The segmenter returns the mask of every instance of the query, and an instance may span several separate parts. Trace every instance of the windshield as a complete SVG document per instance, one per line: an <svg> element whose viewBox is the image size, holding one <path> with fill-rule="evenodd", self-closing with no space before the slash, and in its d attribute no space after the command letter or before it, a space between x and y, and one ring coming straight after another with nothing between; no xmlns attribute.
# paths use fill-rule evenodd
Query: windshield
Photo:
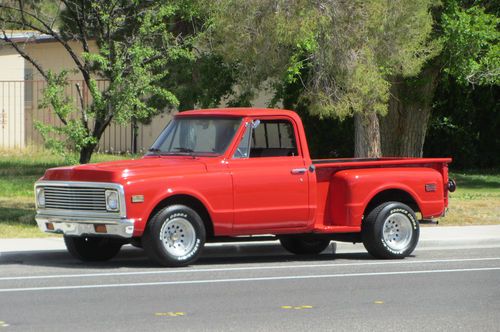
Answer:
<svg viewBox="0 0 500 332"><path fill-rule="evenodd" d="M242 118L210 117L177 117L172 120L163 131L152 146L149 155L153 154L170 155L192 155L215 156L223 154L232 140L241 122Z"/></svg>

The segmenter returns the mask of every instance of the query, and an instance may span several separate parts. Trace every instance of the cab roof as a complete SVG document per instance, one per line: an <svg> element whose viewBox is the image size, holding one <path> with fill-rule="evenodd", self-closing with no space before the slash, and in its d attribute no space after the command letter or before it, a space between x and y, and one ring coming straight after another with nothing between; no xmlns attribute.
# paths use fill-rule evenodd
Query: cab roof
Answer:
<svg viewBox="0 0 500 332"><path fill-rule="evenodd" d="M175 115L180 117L189 116L210 116L214 115L219 116L233 116L238 117L261 116L281 116L297 117L297 113L292 111L279 109L261 108L245 108L219 108L209 109L193 110L181 112Z"/></svg>

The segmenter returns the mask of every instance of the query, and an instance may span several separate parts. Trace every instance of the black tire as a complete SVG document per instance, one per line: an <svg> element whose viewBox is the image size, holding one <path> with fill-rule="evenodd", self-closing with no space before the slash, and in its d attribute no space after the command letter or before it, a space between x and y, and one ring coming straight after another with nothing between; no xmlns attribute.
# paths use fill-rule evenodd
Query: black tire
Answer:
<svg viewBox="0 0 500 332"><path fill-rule="evenodd" d="M286 237L280 238L280 242L283 247L288 251L295 254L300 255L313 255L318 254L325 250L329 246L330 240L326 239L322 239L311 236L304 236L302 237Z"/></svg>
<svg viewBox="0 0 500 332"><path fill-rule="evenodd" d="M400 259L406 257L412 253L418 243L419 235L419 224L413 210L405 204L398 202L387 202L378 206L368 213L363 222L362 229L362 237L364 246L371 255L377 258L392 259Z"/></svg>
<svg viewBox="0 0 500 332"><path fill-rule="evenodd" d="M73 257L83 261L106 261L116 256L124 243L123 241L116 239L97 237L86 237L64 236L64 241L67 249Z"/></svg>
<svg viewBox="0 0 500 332"><path fill-rule="evenodd" d="M144 249L149 257L160 265L164 266L179 267L188 265L196 260L200 255L205 243L206 235L206 231L202 219L196 211L184 205L172 205L164 208L155 213L149 222L141 241Z"/></svg>
<svg viewBox="0 0 500 332"><path fill-rule="evenodd" d="M143 248L141 240L143 239L139 238L132 238L130 242L131 245L137 248L143 249L141 248Z"/></svg>

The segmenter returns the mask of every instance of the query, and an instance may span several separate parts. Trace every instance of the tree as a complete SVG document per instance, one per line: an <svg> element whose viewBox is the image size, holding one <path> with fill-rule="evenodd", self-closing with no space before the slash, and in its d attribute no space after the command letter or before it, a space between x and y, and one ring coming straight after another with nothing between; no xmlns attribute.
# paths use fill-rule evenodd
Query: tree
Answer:
<svg viewBox="0 0 500 332"><path fill-rule="evenodd" d="M97 1L85 0L62 0L58 3L59 15L49 16L33 7L24 5L24 1L0 3L0 30L4 40L37 69L48 83L43 100L46 105L50 104L63 125L59 128L38 125L50 145L60 150L69 145L80 153L79 163L88 162L104 131L112 121L127 123L133 119L146 120L167 107L174 107L180 103L172 92L159 84L168 74L164 67L170 62L182 59L193 59L192 48L194 38L174 32L175 22L182 19L190 19L191 1L150 1L128 0ZM56 73L45 70L37 61L24 51L23 46L11 39L5 29L7 24L18 29L30 29L54 38L72 58L90 93L92 101L89 105L84 104L80 86L80 104L77 108L63 93L64 86L68 84L66 70ZM98 80L106 80L106 87L101 90L97 84ZM60 135L66 139L50 139L50 132ZM97 51L91 48L91 41L96 41Z"/></svg>
<svg viewBox="0 0 500 332"><path fill-rule="evenodd" d="M467 86L460 83L450 76L444 76L439 81L435 95L430 122L424 147L424 154L428 156L453 156L452 166L454 170L461 169L498 169L500 165L500 134L500 103L500 86L496 85Z"/></svg>
<svg viewBox="0 0 500 332"><path fill-rule="evenodd" d="M487 13L485 8L492 7L487 1L476 1L471 4L467 1L445 0L443 6L436 11L435 16L436 26L432 37L443 45L439 55L428 62L422 72L418 77L407 79L400 77L396 78L392 84L388 115L380 119L383 155L422 157L425 139L433 105L436 101L434 97L438 83L451 77L458 83L465 86L483 85L500 85L500 40L498 8L493 8L493 13Z"/></svg>
<svg viewBox="0 0 500 332"><path fill-rule="evenodd" d="M355 116L355 156L380 157L379 121L377 114L386 114L391 77L400 75L405 77L417 74L426 60L434 56L439 45L429 41L429 35L432 30L432 18L429 12L435 1L412 1L408 0L388 1L383 0L361 1L303 1L257 0L242 2L231 0L220 0L215 10L214 31L215 47L227 60L237 62L243 74L239 83L244 91L260 88L265 84L272 89L297 80L302 81L304 88L300 97L308 104L309 112L321 119L330 117L343 118ZM307 79L303 75L307 70Z"/></svg>

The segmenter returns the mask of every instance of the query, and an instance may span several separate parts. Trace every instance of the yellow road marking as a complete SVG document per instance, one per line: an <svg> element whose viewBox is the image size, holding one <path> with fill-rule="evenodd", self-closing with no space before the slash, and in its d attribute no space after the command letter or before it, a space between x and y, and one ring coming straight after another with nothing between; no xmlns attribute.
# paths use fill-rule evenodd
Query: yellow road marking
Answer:
<svg viewBox="0 0 500 332"><path fill-rule="evenodd" d="M165 316L172 317L183 316L186 314L183 312L159 312L155 313L155 316Z"/></svg>
<svg viewBox="0 0 500 332"><path fill-rule="evenodd" d="M384 304L384 302L382 301L374 301L374 304Z"/></svg>
<svg viewBox="0 0 500 332"><path fill-rule="evenodd" d="M307 309L311 309L314 307L310 305L294 306L284 305L286 306L281 306L282 309L293 309L298 310Z"/></svg>
<svg viewBox="0 0 500 332"><path fill-rule="evenodd" d="M8 324L4 321L0 321L0 328L3 327L7 327L10 325Z"/></svg>

